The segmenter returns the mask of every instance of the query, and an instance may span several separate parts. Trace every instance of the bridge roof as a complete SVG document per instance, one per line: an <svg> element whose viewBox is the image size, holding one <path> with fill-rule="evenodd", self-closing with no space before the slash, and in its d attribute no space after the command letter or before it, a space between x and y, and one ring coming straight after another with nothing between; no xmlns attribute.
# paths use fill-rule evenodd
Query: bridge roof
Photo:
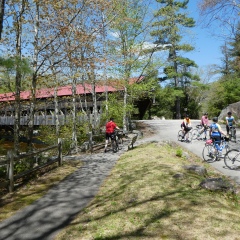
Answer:
<svg viewBox="0 0 240 240"><path fill-rule="evenodd" d="M114 92L123 90L123 85L118 81L113 81L115 82L111 82L111 86L109 83L106 87L103 82L99 82L95 87L95 92L99 94L104 92L106 91L110 92ZM50 98L54 97L54 88L46 88L44 89L40 89L36 91L36 97L37 99L46 98ZM76 85L76 94L80 95L83 94L89 94L92 92L92 88L91 84L84 83L86 84L80 84ZM66 86L62 86L57 88L57 96L61 97L66 96L71 96L72 94L72 85L68 85ZM8 92L10 93L6 93L0 94L0 102L13 101L15 100L15 92ZM21 91L20 96L21 100L27 100L31 98L31 91L27 90L28 91ZM139 77L141 78L131 78L129 82L130 84L137 83L142 81L143 77Z"/></svg>

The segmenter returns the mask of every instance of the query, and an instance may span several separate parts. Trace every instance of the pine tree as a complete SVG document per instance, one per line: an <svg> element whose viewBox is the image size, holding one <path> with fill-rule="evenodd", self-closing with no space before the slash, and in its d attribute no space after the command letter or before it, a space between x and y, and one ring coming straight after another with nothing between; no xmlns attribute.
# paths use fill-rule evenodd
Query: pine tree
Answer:
<svg viewBox="0 0 240 240"><path fill-rule="evenodd" d="M167 80L173 80L173 85L176 90L180 89L184 90L184 86L186 86L193 77L190 72L191 67L196 67L196 64L191 60L187 58L182 57L180 53L191 51L195 49L189 44L182 43L182 39L183 35L182 29L187 28L191 28L195 26L195 22L193 18L189 18L185 12L184 14L184 10L187 9L188 0L183 1L165 0L155 0L162 5L155 14L155 18L157 19L153 24L153 30L150 34L156 38L155 44L160 45L166 44L169 52L167 63L167 65L164 70L165 75ZM181 95L177 95L175 103L175 116L177 119L181 118L181 106L180 108Z"/></svg>

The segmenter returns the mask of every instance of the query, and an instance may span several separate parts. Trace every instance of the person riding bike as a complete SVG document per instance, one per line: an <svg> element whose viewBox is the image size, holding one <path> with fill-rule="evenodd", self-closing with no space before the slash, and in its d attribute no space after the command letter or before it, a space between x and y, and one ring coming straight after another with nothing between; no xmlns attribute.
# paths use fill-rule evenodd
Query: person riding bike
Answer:
<svg viewBox="0 0 240 240"><path fill-rule="evenodd" d="M183 129L184 135L182 137L183 139L192 128L191 125L191 121L189 117L189 115L186 115L184 119L183 120L182 124L181 125L182 131ZM186 139L187 141L189 140L187 139Z"/></svg>
<svg viewBox="0 0 240 240"><path fill-rule="evenodd" d="M107 150L107 146L110 138L111 140L114 139L114 133L115 129L119 129L119 128L114 121L114 119L112 118L110 118L110 121L106 123L106 128L105 139L106 139L105 143L105 147L104 152L108 151Z"/></svg>
<svg viewBox="0 0 240 240"><path fill-rule="evenodd" d="M233 127L233 124L236 124L234 117L233 117L231 112L226 113L229 115L226 117L226 129L228 135L229 133L230 127Z"/></svg>
<svg viewBox="0 0 240 240"><path fill-rule="evenodd" d="M218 123L218 117L214 117L212 120L213 122L210 126L209 136L212 140L216 146L217 149L219 153L219 155L222 155L222 150L220 146L221 142L221 135L222 135L226 136L227 134L223 131L222 130L219 124Z"/></svg>

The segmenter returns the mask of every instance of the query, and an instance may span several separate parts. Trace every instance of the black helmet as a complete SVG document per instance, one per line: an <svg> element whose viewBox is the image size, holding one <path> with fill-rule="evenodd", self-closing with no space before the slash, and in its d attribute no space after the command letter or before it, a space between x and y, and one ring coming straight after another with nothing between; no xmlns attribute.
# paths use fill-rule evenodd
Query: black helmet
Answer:
<svg viewBox="0 0 240 240"><path fill-rule="evenodd" d="M212 121L217 123L218 121L218 117L213 117Z"/></svg>
<svg viewBox="0 0 240 240"><path fill-rule="evenodd" d="M230 115L233 113L229 112L226 114Z"/></svg>

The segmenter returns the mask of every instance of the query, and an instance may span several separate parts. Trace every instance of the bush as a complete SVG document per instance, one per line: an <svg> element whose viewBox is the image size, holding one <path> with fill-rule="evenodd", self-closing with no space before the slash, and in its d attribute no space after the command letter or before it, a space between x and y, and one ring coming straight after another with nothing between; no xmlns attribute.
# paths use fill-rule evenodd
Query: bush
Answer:
<svg viewBox="0 0 240 240"><path fill-rule="evenodd" d="M182 157L183 153L182 149L180 148L179 147L176 151L176 156L181 157Z"/></svg>

